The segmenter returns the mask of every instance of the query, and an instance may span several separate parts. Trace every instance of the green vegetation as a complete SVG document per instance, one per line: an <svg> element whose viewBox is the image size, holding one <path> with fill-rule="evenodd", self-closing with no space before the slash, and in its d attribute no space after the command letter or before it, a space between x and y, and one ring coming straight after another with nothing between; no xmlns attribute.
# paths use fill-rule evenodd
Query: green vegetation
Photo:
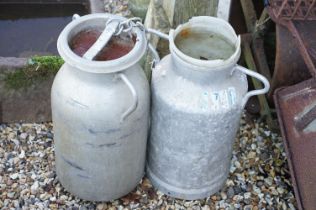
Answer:
<svg viewBox="0 0 316 210"><path fill-rule="evenodd" d="M36 82L45 80L46 79L56 74L64 62L61 57L57 56L34 56L29 60L28 65L12 73L7 74L5 78L6 86L9 88L17 89L24 88L28 87Z"/></svg>

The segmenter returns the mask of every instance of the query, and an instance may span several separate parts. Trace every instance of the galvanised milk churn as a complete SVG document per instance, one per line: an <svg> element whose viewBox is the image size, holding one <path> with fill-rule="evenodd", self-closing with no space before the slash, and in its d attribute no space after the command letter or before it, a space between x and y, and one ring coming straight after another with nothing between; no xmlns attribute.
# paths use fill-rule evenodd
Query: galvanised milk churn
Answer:
<svg viewBox="0 0 316 210"><path fill-rule="evenodd" d="M71 23L67 25L60 35L57 45L59 53L65 61L54 81L51 93L57 176L62 185L70 192L83 199L97 201L106 201L118 198L130 192L140 181L144 173L147 135L149 122L149 87L148 82L142 69L137 63L144 54L147 48L147 43L144 31L139 28L128 25L125 18L108 14L94 14L75 18ZM94 41L102 44L104 37L111 38L101 53L95 58L96 51L92 53L91 49L96 50L101 45L92 45ZM117 26L125 26L114 31L112 27L107 28L106 25ZM126 41L132 43L132 47L123 45ZM121 25L122 21L126 25ZM97 39L100 34L101 39Z"/></svg>
<svg viewBox="0 0 316 210"><path fill-rule="evenodd" d="M170 50L171 54L163 58L153 71L152 80L152 105L151 134L148 147L148 160L147 170L149 178L158 189L171 196L184 199L197 199L206 197L218 191L224 184L229 172L233 143L239 124L242 111L250 96L267 93L270 83L262 76L236 64L240 56L240 38L226 21L212 17L194 17L188 23L178 26L176 30L171 30L169 34ZM259 79L264 85L264 89L247 92L248 88L246 74Z"/></svg>

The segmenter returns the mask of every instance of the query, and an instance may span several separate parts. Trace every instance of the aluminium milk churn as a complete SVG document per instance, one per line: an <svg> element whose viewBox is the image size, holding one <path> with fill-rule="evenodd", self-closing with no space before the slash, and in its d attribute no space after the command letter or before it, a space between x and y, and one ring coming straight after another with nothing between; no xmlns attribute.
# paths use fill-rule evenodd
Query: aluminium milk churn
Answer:
<svg viewBox="0 0 316 210"><path fill-rule="evenodd" d="M169 34L169 44L171 54L163 58L153 71L152 80L152 107L151 134L148 144L147 173L154 186L166 194L178 198L192 200L206 197L218 191L224 184L229 172L233 143L239 124L242 111L250 96L267 93L270 83L262 76L236 64L240 56L240 38L226 21L212 17L194 17L188 23L178 26L176 30L171 30ZM259 79L264 85L264 89L247 92L248 87L246 75Z"/></svg>
<svg viewBox="0 0 316 210"><path fill-rule="evenodd" d="M123 38L132 40L133 46L126 54L120 57L113 55L113 53L122 53L126 49L120 45L120 36L116 36L114 41L109 41L104 49L109 48L100 54L97 60L90 60L79 55L83 48L93 44L92 40L104 30L107 23L125 21L125 18L108 14L92 14L76 18L66 26L60 35L57 44L58 50L65 63L59 71L54 81L51 93L57 175L60 182L68 191L85 200L106 201L118 198L130 192L140 181L144 173L147 135L149 122L149 86L145 75L138 62L144 54L147 48L147 42L145 38L145 32L136 27L131 27L127 30L120 30L122 34L131 33ZM81 33L83 37L74 38ZM99 38L95 43L100 42Z"/></svg>

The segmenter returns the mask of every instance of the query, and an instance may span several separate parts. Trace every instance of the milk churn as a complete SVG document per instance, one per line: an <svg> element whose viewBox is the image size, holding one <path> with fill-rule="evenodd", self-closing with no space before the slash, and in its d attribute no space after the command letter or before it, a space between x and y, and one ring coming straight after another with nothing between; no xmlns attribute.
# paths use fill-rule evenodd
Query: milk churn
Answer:
<svg viewBox="0 0 316 210"><path fill-rule="evenodd" d="M119 28L120 33L131 33L127 36L134 36L134 46L127 54L115 59L103 60L89 60L74 53L70 46L71 41L78 33L95 29L103 30L110 21L120 23L127 20L121 17L108 14L93 14L81 17L77 17L65 27L59 37L57 45L59 53L65 61L55 78L51 92L57 176L62 185L70 192L83 199L97 201L106 201L118 198L130 192L140 181L144 173L147 134L149 122L149 85L141 67L137 63L145 53L147 46L144 30L137 27ZM114 48L110 53L119 52Z"/></svg>
<svg viewBox="0 0 316 210"><path fill-rule="evenodd" d="M175 197L190 200L204 198L218 191L224 184L229 172L234 139L237 132L242 111L250 96L267 93L270 83L262 76L236 64L240 56L240 38L226 21L212 17L194 17L189 22L179 26L175 30L171 30L169 34L170 50L171 54L163 58L153 71L152 80L152 108L151 133L148 148L148 158L147 173L154 186L166 194ZM264 89L247 92L248 88L246 74L259 79L264 85Z"/></svg>

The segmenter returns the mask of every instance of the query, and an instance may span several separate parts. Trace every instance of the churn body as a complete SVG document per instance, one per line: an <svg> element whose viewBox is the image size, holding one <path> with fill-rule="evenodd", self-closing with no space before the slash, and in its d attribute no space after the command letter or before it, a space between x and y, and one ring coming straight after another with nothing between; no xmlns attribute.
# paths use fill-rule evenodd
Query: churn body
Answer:
<svg viewBox="0 0 316 210"><path fill-rule="evenodd" d="M72 36L88 27L104 27L107 20L112 15L102 14L94 14L78 18L68 25L61 34L58 41L58 49L65 62L58 73L54 81L51 93L57 175L59 180L66 189L75 195L86 200L101 201L106 201L118 198L128 193L138 184L144 173L145 158L149 113L149 88L147 80L143 71L137 62L145 52L147 44L145 42L144 35L141 31L137 31L138 40L131 52L124 56L115 60L107 61L88 61L74 54L69 48L68 43Z"/></svg>
<svg viewBox="0 0 316 210"><path fill-rule="evenodd" d="M241 71L242 67L236 65L240 55L240 39L226 22L210 17L195 17L186 24L179 26L175 31L171 31L169 35L170 48L171 54L162 59L153 71L152 80L152 93L151 130L150 139L148 143L147 172L155 187L168 195L188 200L204 198L218 191L224 184L229 172L233 143L238 127L248 87L246 75ZM191 30L209 30L211 34L215 32L222 35L231 42L235 49L232 55L225 60L203 60L193 58L183 53L177 47L174 40L178 34L188 36ZM195 42L187 46L191 52L198 52L202 50Z"/></svg>

